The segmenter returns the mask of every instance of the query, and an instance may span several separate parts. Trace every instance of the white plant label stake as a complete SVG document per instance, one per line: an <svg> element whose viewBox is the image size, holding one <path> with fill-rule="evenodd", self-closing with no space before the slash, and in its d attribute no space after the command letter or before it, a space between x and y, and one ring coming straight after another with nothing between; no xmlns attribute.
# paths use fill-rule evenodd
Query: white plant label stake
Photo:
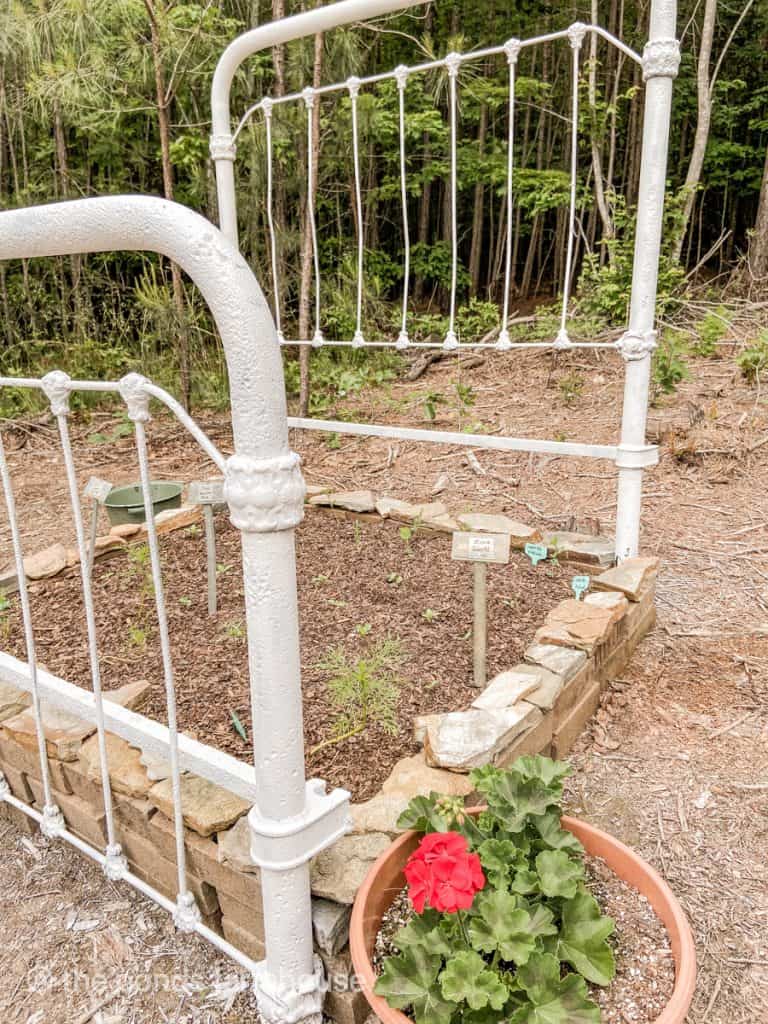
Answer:
<svg viewBox="0 0 768 1024"><path fill-rule="evenodd" d="M88 555L89 559L88 568L92 571L95 555L95 548L98 530L98 522L100 507L104 505L113 488L113 483L97 477L91 477L84 490L84 496L91 499L92 505L91 523Z"/></svg>
<svg viewBox="0 0 768 1024"><path fill-rule="evenodd" d="M588 575L576 575L573 579L571 584L576 600L582 600L583 596L590 587L591 580Z"/></svg>
<svg viewBox="0 0 768 1024"><path fill-rule="evenodd" d="M223 479L210 481L198 481L190 484L188 494L189 503L203 506L206 541L207 564L208 614L214 617L217 613L217 564L214 517L214 506L224 502L223 485Z"/></svg>
<svg viewBox="0 0 768 1024"><path fill-rule="evenodd" d="M475 686L481 689L485 687L487 680L487 564L508 564L510 555L510 534L475 533L462 531L453 533L452 560L473 562L474 578L473 655L473 681Z"/></svg>

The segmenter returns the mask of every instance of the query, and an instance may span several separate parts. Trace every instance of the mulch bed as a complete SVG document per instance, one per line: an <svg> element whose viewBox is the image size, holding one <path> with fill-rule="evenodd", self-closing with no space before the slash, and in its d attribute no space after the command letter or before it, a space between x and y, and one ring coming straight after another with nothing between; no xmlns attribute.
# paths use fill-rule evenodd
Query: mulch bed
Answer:
<svg viewBox="0 0 768 1024"><path fill-rule="evenodd" d="M590 997L599 1004L602 1024L653 1024L671 998L675 980L675 966L668 934L647 899L615 875L601 859L586 856L585 861L588 887L596 898L603 912L615 920L616 930L610 940L613 947L616 965L616 976L608 988L589 986ZM374 950L374 967L380 974L385 958L398 953L393 944L394 936L414 915L404 888L384 916Z"/></svg>
<svg viewBox="0 0 768 1024"><path fill-rule="evenodd" d="M472 566L450 561L450 534L419 531L406 543L395 522L348 517L311 509L297 532L297 548L306 749L329 739L338 713L327 696L328 673L317 667L332 646L341 645L353 661L386 637L399 639L405 656L397 672L401 683L397 711L398 735L391 736L374 723L363 733L308 757L308 773L349 789L357 802L374 796L397 760L418 750L411 737L414 715L466 708L477 692L472 687ZM217 518L219 615L207 616L204 537L196 528L161 538L165 593L174 661L180 727L200 740L247 760L251 749L233 728L233 710L251 737L251 726L239 537L224 515ZM165 722L163 677L148 565L141 565L135 556L123 554L96 563L93 585L105 690L146 678L154 687L147 715ZM491 566L488 573L489 605L488 672L490 676L517 663L550 609L568 595L572 570L548 563L534 569L523 554L513 553L509 566ZM33 584L32 603L39 660L52 673L89 689L90 677L79 574ZM9 652L25 658L19 610L15 599L9 614Z"/></svg>

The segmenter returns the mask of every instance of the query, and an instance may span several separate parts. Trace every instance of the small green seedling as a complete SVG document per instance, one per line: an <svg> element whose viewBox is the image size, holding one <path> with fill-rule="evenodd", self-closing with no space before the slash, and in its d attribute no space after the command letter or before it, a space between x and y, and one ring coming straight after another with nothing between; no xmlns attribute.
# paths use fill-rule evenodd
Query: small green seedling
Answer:
<svg viewBox="0 0 768 1024"><path fill-rule="evenodd" d="M431 422L435 421L437 414L437 407L446 403L446 398L442 393L430 391L423 397L422 402L426 418Z"/></svg>
<svg viewBox="0 0 768 1024"><path fill-rule="evenodd" d="M185 608L189 608L192 604L192 599L188 596L183 596L179 598L179 604Z"/></svg>
<svg viewBox="0 0 768 1024"><path fill-rule="evenodd" d="M403 583L403 578L399 573L393 572L387 575L387 583L394 586L398 586Z"/></svg>
<svg viewBox="0 0 768 1024"><path fill-rule="evenodd" d="M343 600L335 599L328 599L328 604L333 607L340 608L344 608L348 606L348 602Z"/></svg>
<svg viewBox="0 0 768 1024"><path fill-rule="evenodd" d="M242 621L231 621L225 625L225 631L227 636L232 639L242 639L245 635L245 629Z"/></svg>
<svg viewBox="0 0 768 1024"><path fill-rule="evenodd" d="M146 646L147 638L147 634L145 629L136 625L131 625L129 628L129 639L132 646L142 648Z"/></svg>
<svg viewBox="0 0 768 1024"><path fill-rule="evenodd" d="M225 575L231 571L233 567L232 564L218 563L217 562L216 569L217 576L221 576Z"/></svg>
<svg viewBox="0 0 768 1024"><path fill-rule="evenodd" d="M426 608L422 613L422 618L427 622L431 624L436 621L440 618L440 612L435 610L431 608Z"/></svg>
<svg viewBox="0 0 768 1024"><path fill-rule="evenodd" d="M328 583L330 580L330 576L326 574L320 574L312 577L312 582L317 585L322 585Z"/></svg>
<svg viewBox="0 0 768 1024"><path fill-rule="evenodd" d="M356 626L356 631L358 636L363 637L367 636L371 633L372 629L371 623L361 623Z"/></svg>

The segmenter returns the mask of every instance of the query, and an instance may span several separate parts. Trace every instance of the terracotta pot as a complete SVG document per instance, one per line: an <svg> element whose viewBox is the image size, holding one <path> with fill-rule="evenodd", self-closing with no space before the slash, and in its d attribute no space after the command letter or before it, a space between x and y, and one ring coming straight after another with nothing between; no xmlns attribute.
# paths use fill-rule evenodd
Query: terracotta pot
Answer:
<svg viewBox="0 0 768 1024"><path fill-rule="evenodd" d="M654 1024L682 1024L692 1001L696 978L696 961L693 937L687 918L670 888L658 873L624 844L593 826L574 818L564 817L561 824L579 839L589 854L604 860L614 873L646 897L669 934L676 967L675 986L669 1002ZM384 999L374 994L373 989L376 979L371 960L375 941L383 916L405 883L403 871L407 859L419 843L421 836L415 832L407 832L398 838L381 856L372 867L356 897L350 927L350 950L358 981L374 1013L385 1024L413 1024L404 1014L390 1007ZM478 813L481 808L473 808L469 813Z"/></svg>

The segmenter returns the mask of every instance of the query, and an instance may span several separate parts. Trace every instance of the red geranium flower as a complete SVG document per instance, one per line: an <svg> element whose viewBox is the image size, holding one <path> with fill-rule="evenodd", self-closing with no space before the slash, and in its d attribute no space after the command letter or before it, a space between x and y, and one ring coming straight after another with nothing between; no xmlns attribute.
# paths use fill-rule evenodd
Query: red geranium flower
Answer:
<svg viewBox="0 0 768 1024"><path fill-rule="evenodd" d="M486 881L478 854L469 852L466 838L458 833L428 833L408 860L405 871L410 900L417 913L423 913L425 904L440 912L452 913L470 908L476 893L484 887Z"/></svg>

